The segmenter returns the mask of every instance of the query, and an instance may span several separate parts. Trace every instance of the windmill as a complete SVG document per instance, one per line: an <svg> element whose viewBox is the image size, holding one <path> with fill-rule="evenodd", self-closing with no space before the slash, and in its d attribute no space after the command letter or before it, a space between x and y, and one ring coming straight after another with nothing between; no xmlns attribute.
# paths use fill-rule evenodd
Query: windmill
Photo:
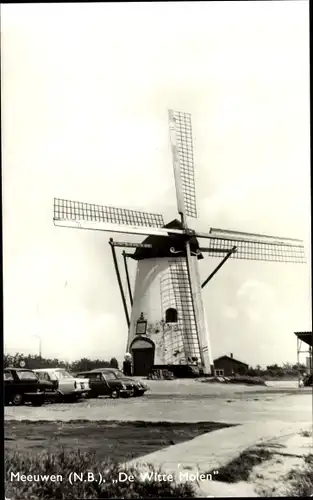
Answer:
<svg viewBox="0 0 313 500"><path fill-rule="evenodd" d="M198 232L190 228L188 218L197 218L194 170L194 162L191 114L169 110L168 114L171 147L179 218L165 225L163 215L54 198L54 224L58 226L146 236L142 243L109 241L121 295L128 329L127 351L132 352L135 372L141 375L150 370L152 366L200 364L204 373L209 374L213 372L213 361L205 312L202 297L202 290L229 258L290 263L305 263L304 247L302 240L213 228L206 232ZM222 259L213 272L201 284L198 262L204 255ZM129 313L126 297L123 287L115 247L136 248L133 253L123 251L123 255L131 313ZM133 292L130 284L127 261L129 257L137 262L135 285ZM206 241L206 246L199 246L198 239Z"/></svg>

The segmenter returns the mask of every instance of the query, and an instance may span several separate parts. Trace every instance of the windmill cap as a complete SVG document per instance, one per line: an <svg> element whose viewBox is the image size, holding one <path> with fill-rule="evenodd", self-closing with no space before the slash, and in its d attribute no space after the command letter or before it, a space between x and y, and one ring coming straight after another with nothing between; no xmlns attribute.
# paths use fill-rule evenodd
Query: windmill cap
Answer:
<svg viewBox="0 0 313 500"><path fill-rule="evenodd" d="M148 236L142 243L151 245L151 248L146 248L138 247L132 255L132 258L137 261L145 259L154 258L181 257L185 256L185 247L186 235L176 235L172 234L166 237L153 235ZM190 249L193 254L197 254L197 259L203 259L203 256L199 250L199 245L197 239L194 235L194 231L189 229L188 228L187 233L190 239ZM184 228L182 224L179 220L175 219L174 220L165 225L164 228L177 229L183 230Z"/></svg>

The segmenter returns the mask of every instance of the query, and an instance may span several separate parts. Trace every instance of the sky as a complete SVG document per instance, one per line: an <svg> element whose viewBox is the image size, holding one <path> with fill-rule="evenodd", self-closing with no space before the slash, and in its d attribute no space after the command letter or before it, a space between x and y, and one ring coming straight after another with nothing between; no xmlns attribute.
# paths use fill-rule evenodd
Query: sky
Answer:
<svg viewBox="0 0 313 500"><path fill-rule="evenodd" d="M198 219L191 221L194 228L203 231L213 227L270 234L303 239L310 264L309 23L309 2L301 1L281 2L191 2L48 4L2 5L1 25L2 89L2 140L4 299L4 347L7 352L38 353L40 335L43 356L72 360L82 357L122 359L125 352L127 328L108 241L109 237L125 242L125 236L55 227L52 222L54 197L160 213L167 222L177 217L174 181L168 131L167 108L192 113ZM214 358L232 352L235 358L254 366L296 360L296 342L293 331L311 330L311 265L268 263L230 259L203 291ZM207 258L199 263L202 280L218 265L219 259ZM132 280L135 275L135 261L130 270ZM129 241L140 241L140 237L129 236Z"/></svg>

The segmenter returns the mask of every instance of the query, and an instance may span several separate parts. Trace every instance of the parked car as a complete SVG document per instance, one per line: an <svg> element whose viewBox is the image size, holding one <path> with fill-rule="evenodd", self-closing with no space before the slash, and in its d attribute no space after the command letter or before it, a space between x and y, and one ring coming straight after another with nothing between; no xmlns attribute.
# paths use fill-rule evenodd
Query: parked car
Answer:
<svg viewBox="0 0 313 500"><path fill-rule="evenodd" d="M40 380L44 381L48 381L54 383L56 388L56 392L59 400L60 399L63 401L73 401L77 400L82 396L88 393L90 389L88 379L78 379L72 375L66 370L63 368L46 368L44 369L38 369L34 370Z"/></svg>
<svg viewBox="0 0 313 500"><path fill-rule="evenodd" d="M126 380L120 380L116 377L114 373L109 372L107 373L100 370L95 369L90 371L77 373L77 377L85 378L89 379L90 392L88 393L88 397L109 396L112 398L117 398L122 397L133 396L134 392L134 388L133 383Z"/></svg>
<svg viewBox="0 0 313 500"><path fill-rule="evenodd" d="M53 383L39 380L34 371L23 368L8 368L10 367L4 369L4 400L5 404L11 403L15 406L23 405L25 402L29 402L34 406L40 406L44 403L46 395L50 393L53 394L54 390Z"/></svg>
<svg viewBox="0 0 313 500"><path fill-rule="evenodd" d="M96 371L100 371L104 374L111 374L110 377L114 380L112 376L113 374L116 380L118 380L126 384L132 384L133 388L133 396L142 396L148 389L146 383L140 380L138 380L125 376L121 370L114 368L101 368Z"/></svg>
<svg viewBox="0 0 313 500"><path fill-rule="evenodd" d="M126 377L121 370L113 368L106 368L103 370L107 370L114 373L116 377L120 380L126 380L132 382L134 387L134 395L135 397L144 395L144 393L148 390L148 386L147 385L144 381L135 379L134 378Z"/></svg>

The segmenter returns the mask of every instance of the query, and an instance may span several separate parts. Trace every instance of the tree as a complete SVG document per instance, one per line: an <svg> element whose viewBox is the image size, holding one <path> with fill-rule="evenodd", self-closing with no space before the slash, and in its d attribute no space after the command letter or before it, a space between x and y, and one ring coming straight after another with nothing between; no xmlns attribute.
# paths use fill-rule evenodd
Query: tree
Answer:
<svg viewBox="0 0 313 500"><path fill-rule="evenodd" d="M274 365L269 365L266 367L268 371L269 370L273 370L277 371L281 370L281 366L280 368L277 364L272 364Z"/></svg>
<svg viewBox="0 0 313 500"><path fill-rule="evenodd" d="M99 368L110 367L118 368L118 363L116 358L112 358L110 364L108 361L96 359L95 361L87 358L83 358L70 363L54 358L55 359L44 358L36 355L16 353L15 355L3 354L3 359L4 367L20 367L20 362L25 361L25 368L32 370L43 368L63 368L71 372L77 373L80 372Z"/></svg>
<svg viewBox="0 0 313 500"><path fill-rule="evenodd" d="M114 368L119 369L118 361L117 360L114 356L112 359L111 357L110 363L110 367Z"/></svg>
<svg viewBox="0 0 313 500"><path fill-rule="evenodd" d="M241 375L247 375L248 371L249 371L248 367L243 366L239 366L238 370L238 374Z"/></svg>

